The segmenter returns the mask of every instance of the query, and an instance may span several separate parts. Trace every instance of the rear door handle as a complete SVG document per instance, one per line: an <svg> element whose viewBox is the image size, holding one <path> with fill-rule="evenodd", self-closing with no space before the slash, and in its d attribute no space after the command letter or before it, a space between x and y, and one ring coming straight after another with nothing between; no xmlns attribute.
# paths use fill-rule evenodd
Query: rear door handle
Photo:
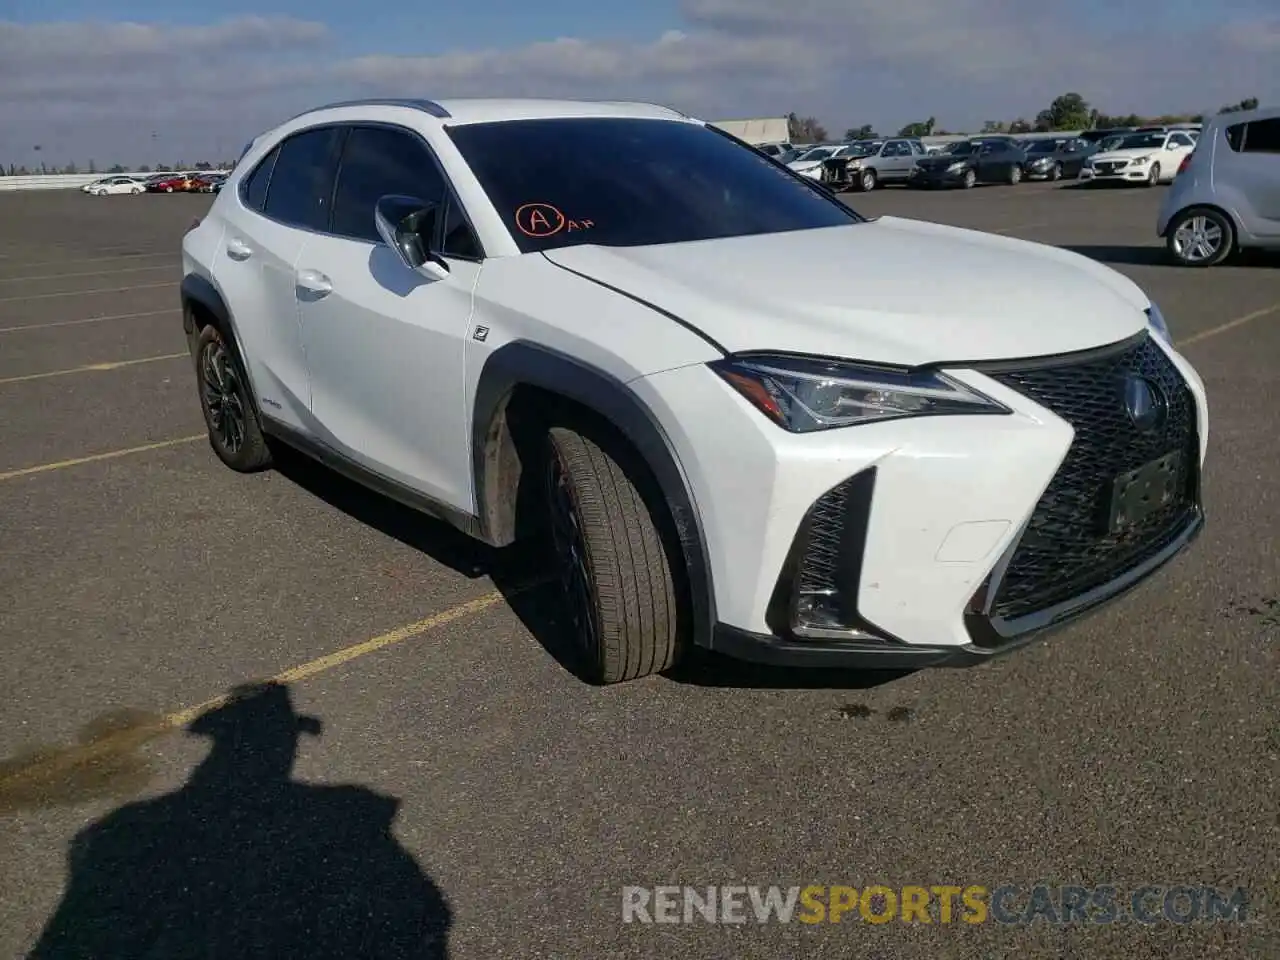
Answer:
<svg viewBox="0 0 1280 960"><path fill-rule="evenodd" d="M238 261L243 261L249 259L253 253L253 248L246 242L237 238L232 238L227 241L226 250L228 256L232 259Z"/></svg>
<svg viewBox="0 0 1280 960"><path fill-rule="evenodd" d="M304 268L297 273L297 286L317 297L323 297L332 291L332 283L328 277L319 271Z"/></svg>

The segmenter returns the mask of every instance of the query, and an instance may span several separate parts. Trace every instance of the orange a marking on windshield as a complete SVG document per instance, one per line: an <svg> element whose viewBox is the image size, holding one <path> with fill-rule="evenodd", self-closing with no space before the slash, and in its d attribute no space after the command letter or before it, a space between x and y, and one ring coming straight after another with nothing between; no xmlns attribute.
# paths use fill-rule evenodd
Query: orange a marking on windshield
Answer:
<svg viewBox="0 0 1280 960"><path fill-rule="evenodd" d="M565 229L569 222L563 213L555 206L545 203L527 203L516 209L515 218L517 228L527 236L535 238L547 238L555 235Z"/></svg>

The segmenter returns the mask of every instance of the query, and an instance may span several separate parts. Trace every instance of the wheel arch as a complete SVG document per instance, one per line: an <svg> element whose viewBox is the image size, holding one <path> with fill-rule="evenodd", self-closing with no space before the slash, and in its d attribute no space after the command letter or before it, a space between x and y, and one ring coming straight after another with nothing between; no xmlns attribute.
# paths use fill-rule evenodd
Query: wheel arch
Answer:
<svg viewBox="0 0 1280 960"><path fill-rule="evenodd" d="M686 474L671 441L654 414L621 380L593 366L549 348L517 340L498 349L487 358L479 376L472 413L471 449L477 518L482 539L494 546L503 547L517 539L517 506L523 469L520 456L522 411L511 403L523 396L536 396L549 406L564 402L600 418L632 447L651 474L666 503L679 545L690 596L694 643L709 645L715 614L712 574L704 532ZM545 407L529 416L534 423Z"/></svg>
<svg viewBox="0 0 1280 960"><path fill-rule="evenodd" d="M228 340L243 373L249 383L250 394L256 404L257 392L253 383L252 374L243 349L243 343L233 317L221 293L209 279L198 274L186 274L181 282L180 289L183 328L194 355L194 345L204 325L211 324L217 327Z"/></svg>
<svg viewBox="0 0 1280 960"><path fill-rule="evenodd" d="M1171 214L1165 226L1163 238L1167 240L1171 235L1177 221L1185 215L1198 210L1212 211L1224 217L1232 227L1232 249L1239 248L1241 230L1239 222L1230 210L1223 206L1209 202L1194 202L1185 205Z"/></svg>

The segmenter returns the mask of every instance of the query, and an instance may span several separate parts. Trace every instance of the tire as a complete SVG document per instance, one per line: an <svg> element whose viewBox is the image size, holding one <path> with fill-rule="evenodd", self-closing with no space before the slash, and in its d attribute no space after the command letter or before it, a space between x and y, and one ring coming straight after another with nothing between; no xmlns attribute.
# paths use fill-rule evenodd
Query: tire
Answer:
<svg viewBox="0 0 1280 960"><path fill-rule="evenodd" d="M134 187L131 191L131 195L140 195L144 192L142 188L138 188Z"/></svg>
<svg viewBox="0 0 1280 960"><path fill-rule="evenodd" d="M875 170L865 170L860 174L859 181L859 189L863 192L871 192L875 190L878 184L878 178Z"/></svg>
<svg viewBox="0 0 1280 960"><path fill-rule="evenodd" d="M1230 218L1215 209L1202 207L1188 209L1177 214L1170 222L1166 232L1166 245L1169 254L1175 263L1182 266L1204 268L1218 265L1228 259L1234 251L1236 240L1234 226Z"/></svg>
<svg viewBox="0 0 1280 960"><path fill-rule="evenodd" d="M222 462L233 470L246 473L259 471L271 464L271 455L239 360L218 329L211 324L205 327L198 338L195 354L195 366L198 391L211 447Z"/></svg>
<svg viewBox="0 0 1280 960"><path fill-rule="evenodd" d="M1009 185L1018 185L1022 180L1022 176L1023 172L1021 167L1017 164L1012 164L1009 175Z"/></svg>
<svg viewBox="0 0 1280 960"><path fill-rule="evenodd" d="M1157 161L1152 167L1148 177L1145 182L1145 186L1149 187L1156 187L1160 182L1160 176L1161 170L1160 165Z"/></svg>
<svg viewBox="0 0 1280 960"><path fill-rule="evenodd" d="M551 522L551 549L587 680L601 685L628 681L664 671L676 663L680 651L678 590L672 570L679 567L654 515L653 500L646 501L638 484L644 483L636 458L610 439L596 440L594 430L563 422L547 430L543 475L545 503Z"/></svg>
<svg viewBox="0 0 1280 960"><path fill-rule="evenodd" d="M1061 180L1064 172L1061 163L1055 163L1050 172L1049 176L1049 180L1055 182Z"/></svg>
<svg viewBox="0 0 1280 960"><path fill-rule="evenodd" d="M976 172L972 169L968 169L963 173L961 184L964 189L971 189L977 184L977 177Z"/></svg>
<svg viewBox="0 0 1280 960"><path fill-rule="evenodd" d="M174 191L173 187L169 186L171 187L166 187L164 188L164 192L172 194Z"/></svg>

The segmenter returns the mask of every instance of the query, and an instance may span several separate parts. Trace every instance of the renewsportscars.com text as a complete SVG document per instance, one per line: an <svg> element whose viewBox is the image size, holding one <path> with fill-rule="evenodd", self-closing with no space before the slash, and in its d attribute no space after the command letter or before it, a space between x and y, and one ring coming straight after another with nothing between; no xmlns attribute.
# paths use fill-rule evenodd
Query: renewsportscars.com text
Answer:
<svg viewBox="0 0 1280 960"><path fill-rule="evenodd" d="M966 923L1030 924L1038 921L1053 924L1169 923L1246 922L1249 896L1244 888L1225 889L1193 885L1144 885L1139 887L1007 884L993 887L983 885L873 886L820 885L798 886L625 886L621 894L623 923L799 923L812 924L854 922L877 924L896 922L931 924Z"/></svg>

